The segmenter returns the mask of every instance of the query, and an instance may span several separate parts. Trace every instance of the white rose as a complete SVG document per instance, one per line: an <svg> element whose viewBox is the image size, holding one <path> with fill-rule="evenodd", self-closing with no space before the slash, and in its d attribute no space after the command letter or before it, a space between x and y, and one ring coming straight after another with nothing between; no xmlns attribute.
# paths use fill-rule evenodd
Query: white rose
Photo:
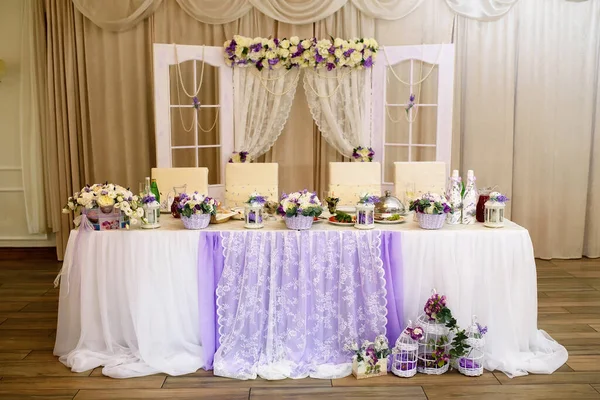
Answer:
<svg viewBox="0 0 600 400"><path fill-rule="evenodd" d="M356 43L354 48L358 51L360 51L364 49L364 43L359 42L357 43Z"/></svg>
<svg viewBox="0 0 600 400"><path fill-rule="evenodd" d="M275 43L273 39L269 39L267 43L267 46L271 49L277 48L276 47Z"/></svg>
<svg viewBox="0 0 600 400"><path fill-rule="evenodd" d="M243 54L243 50L244 50L242 46L237 46L235 50L235 56L238 58L242 58Z"/></svg>
<svg viewBox="0 0 600 400"><path fill-rule="evenodd" d="M303 40L301 44L302 44L303 49L305 49L305 50L310 48L311 46L311 41L310 41L306 39L304 40Z"/></svg>
<svg viewBox="0 0 600 400"><path fill-rule="evenodd" d="M362 55L360 52L354 51L350 56L350 60L355 63L359 63L362 59Z"/></svg>
<svg viewBox="0 0 600 400"><path fill-rule="evenodd" d="M373 55L372 51L367 49L366 49L363 54L365 59Z"/></svg>
<svg viewBox="0 0 600 400"><path fill-rule="evenodd" d="M334 46L337 47L341 47L343 44L343 40L340 38L335 38L334 41Z"/></svg>
<svg viewBox="0 0 600 400"><path fill-rule="evenodd" d="M288 49L290 46L290 41L286 39L285 39L280 42L280 47L285 48L283 49Z"/></svg>
<svg viewBox="0 0 600 400"><path fill-rule="evenodd" d="M266 55L267 59L271 60L277 58L277 53L273 51L267 51Z"/></svg>
<svg viewBox="0 0 600 400"><path fill-rule="evenodd" d="M299 40L300 41L298 36L292 36L290 39L291 46L292 45L297 46L299 44Z"/></svg>
<svg viewBox="0 0 600 400"><path fill-rule="evenodd" d="M289 50L288 50L284 48L280 48L279 51L279 53L280 57L285 58L287 58L288 57L290 53Z"/></svg>
<svg viewBox="0 0 600 400"><path fill-rule="evenodd" d="M341 59L343 55L343 51L339 48L337 48L334 53L335 57L338 57L336 58Z"/></svg>
<svg viewBox="0 0 600 400"><path fill-rule="evenodd" d="M250 52L248 55L249 59L253 61L255 61L259 60L259 59L264 57L264 53L260 51L258 52Z"/></svg>
<svg viewBox="0 0 600 400"><path fill-rule="evenodd" d="M291 46L289 49L290 53L294 54L298 51L298 47L296 46Z"/></svg>
<svg viewBox="0 0 600 400"><path fill-rule="evenodd" d="M310 51L306 50L305 50L302 55L305 60L309 60L311 59L311 55Z"/></svg>
<svg viewBox="0 0 600 400"><path fill-rule="evenodd" d="M262 46L262 38L260 37L256 37L253 39L253 43L251 44L259 44L259 42Z"/></svg>

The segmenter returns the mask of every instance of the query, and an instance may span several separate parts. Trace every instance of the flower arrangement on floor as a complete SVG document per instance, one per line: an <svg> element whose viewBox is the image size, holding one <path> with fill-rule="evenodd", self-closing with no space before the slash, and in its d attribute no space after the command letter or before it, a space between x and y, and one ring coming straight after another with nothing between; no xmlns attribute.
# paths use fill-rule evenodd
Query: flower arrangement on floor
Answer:
<svg viewBox="0 0 600 400"><path fill-rule="evenodd" d="M387 374L387 365L388 357L391 353L389 348L388 341L385 335L378 335L373 342L365 340L359 349L357 342L352 342L343 347L345 350L354 353L352 371L354 376L358 379L367 378L377 376L382 376Z"/></svg>
<svg viewBox="0 0 600 400"><path fill-rule="evenodd" d="M209 225L211 216L216 215L218 203L212 198L195 192L190 195L183 193L181 194L177 208L186 229L204 229Z"/></svg>
<svg viewBox="0 0 600 400"><path fill-rule="evenodd" d="M355 161L362 162L372 162L374 155L374 150L370 147L365 147L359 146L353 149L353 151L352 156Z"/></svg>
<svg viewBox="0 0 600 400"><path fill-rule="evenodd" d="M106 182L102 184L87 185L68 199L66 204L63 209L63 213L82 211L93 225L94 229L99 230L109 229L128 228L130 223L134 224L138 223L137 218L143 217L143 211L139 197L133 194L129 189L119 185ZM75 226L79 226L81 219L81 214L74 219Z"/></svg>
<svg viewBox="0 0 600 400"><path fill-rule="evenodd" d="M328 70L345 67L356 68L371 68L376 58L379 46L376 40L371 38L360 38L347 40L339 38L323 39L319 40L315 38L301 39L295 35L290 38L275 39L258 37L252 38L236 35L224 43L224 55L227 65L234 66L253 66L260 71L264 68L273 69L300 67L324 68Z"/></svg>
<svg viewBox="0 0 600 400"><path fill-rule="evenodd" d="M485 343L484 335L487 333L487 327L480 325L477 321L476 316L473 316L471 325L467 329L465 333L466 337L465 342L468 347L468 351L458 359L457 368L460 373L467 376L479 376L483 374L483 368L484 354L483 350Z"/></svg>
<svg viewBox="0 0 600 400"><path fill-rule="evenodd" d="M305 190L288 194L283 193L281 197L277 212L285 218L286 225L289 229L302 230L309 229L312 225L314 218L320 216L323 210L322 205L315 192L310 192Z"/></svg>
<svg viewBox="0 0 600 400"><path fill-rule="evenodd" d="M409 210L414 211L417 215L419 226L424 229L440 229L443 225L447 214L452 212L450 205L444 196L433 193L427 193L410 202Z"/></svg>
<svg viewBox="0 0 600 400"><path fill-rule="evenodd" d="M262 228L264 219L263 215L265 206L267 202L266 197L255 192L250 195L249 199L245 202L245 206L244 210L245 214L245 227L251 229Z"/></svg>
<svg viewBox="0 0 600 400"><path fill-rule="evenodd" d="M250 162L251 158L249 157L249 153L245 151L240 151L242 152L233 152L228 162L231 163L243 163Z"/></svg>
<svg viewBox="0 0 600 400"><path fill-rule="evenodd" d="M392 351L392 356L391 360L392 364L392 371L395 375L408 378L413 376L417 373L418 350L418 341L423 337L424 333L423 328L419 327L420 326L413 327L412 322L409 320L409 324L398 338Z"/></svg>
<svg viewBox="0 0 600 400"><path fill-rule="evenodd" d="M420 316L417 322L424 332L424 336L419 340L418 371L427 374L444 374L448 369L450 364L450 360L458 360L465 355L470 348L466 341L467 337L464 329L461 330L446 303L446 296L437 294L434 290L432 295L427 301L424 307L424 314ZM448 339L450 332L452 335L452 343Z"/></svg>

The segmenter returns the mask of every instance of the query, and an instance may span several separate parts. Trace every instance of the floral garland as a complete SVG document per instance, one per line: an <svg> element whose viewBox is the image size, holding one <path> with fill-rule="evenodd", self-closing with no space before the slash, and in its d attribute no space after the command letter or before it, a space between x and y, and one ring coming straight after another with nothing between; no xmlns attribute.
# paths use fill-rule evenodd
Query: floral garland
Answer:
<svg viewBox="0 0 600 400"><path fill-rule="evenodd" d="M265 68L274 69L299 67L304 68L310 67L319 69L323 68L330 71L336 68L348 67L353 68L371 68L376 58L379 46L376 40L371 38L355 38L348 40L337 38L316 40L316 38L302 39L296 36L280 39L262 38L258 37L252 38L236 35L224 43L224 56L228 66L254 66L260 71Z"/></svg>
<svg viewBox="0 0 600 400"><path fill-rule="evenodd" d="M242 152L233 152L228 162L231 163L241 163L250 162L251 158L249 157L249 153L245 151L240 151Z"/></svg>
<svg viewBox="0 0 600 400"><path fill-rule="evenodd" d="M375 153L373 149L370 147L365 147L359 146L353 149L352 157L356 160L354 161L367 162L372 162Z"/></svg>

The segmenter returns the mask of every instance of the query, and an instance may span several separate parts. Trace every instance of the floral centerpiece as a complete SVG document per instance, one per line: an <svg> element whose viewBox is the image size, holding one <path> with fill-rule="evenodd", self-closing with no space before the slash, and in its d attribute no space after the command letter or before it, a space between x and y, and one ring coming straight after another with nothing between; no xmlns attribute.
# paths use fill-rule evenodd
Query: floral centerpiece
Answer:
<svg viewBox="0 0 600 400"><path fill-rule="evenodd" d="M365 340L359 349L357 342L351 342L344 347L345 350L354 353L352 371L354 376L358 379L367 378L377 376L382 376L387 374L388 357L391 352L389 348L388 341L385 335L378 335L373 342Z"/></svg>
<svg viewBox="0 0 600 400"><path fill-rule="evenodd" d="M444 196L433 193L427 193L422 196L410 202L409 210L416 213L420 227L426 229L439 229L442 227L447 214L452 212L452 209L449 203Z"/></svg>
<svg viewBox="0 0 600 400"><path fill-rule="evenodd" d="M133 194L129 189L119 185L106 182L102 184L87 185L68 199L66 204L63 209L63 213L77 212L81 211L92 224L95 230L114 229L129 227L129 224L137 224L137 218L143 217L143 211L139 197ZM81 214L74 219L75 226L80 226Z"/></svg>
<svg viewBox="0 0 600 400"><path fill-rule="evenodd" d="M369 147L365 147L359 146L353 149L353 151L352 156L355 161L362 162L372 162L374 155L375 154L373 149Z"/></svg>
<svg viewBox="0 0 600 400"><path fill-rule="evenodd" d="M224 55L227 65L244 67L249 66L255 67L260 71L264 69L290 69L295 67L306 68L324 68L330 71L336 68L371 68L376 58L379 46L376 40L371 38L358 38L346 40L340 38L320 39L312 38L302 39L296 36L281 39L263 38L259 37L253 38L237 35L224 43Z"/></svg>
<svg viewBox="0 0 600 400"><path fill-rule="evenodd" d="M255 192L250 195L249 199L245 203L245 227L250 229L255 228L263 228L263 219L264 208L267 202L266 197Z"/></svg>
<svg viewBox="0 0 600 400"><path fill-rule="evenodd" d="M315 192L310 192L305 190L288 194L283 193L279 205L277 212L285 218L286 224L289 229L301 230L308 229L312 226L313 219L320 216L323 210L322 205Z"/></svg>
<svg viewBox="0 0 600 400"><path fill-rule="evenodd" d="M177 208L186 229L203 229L207 227L210 221L211 216L216 215L218 203L212 198L195 192L190 195L183 193L181 194Z"/></svg>
<svg viewBox="0 0 600 400"><path fill-rule="evenodd" d="M249 153L245 151L240 151L242 152L233 152L228 162L231 163L241 163L250 162L251 158L249 157Z"/></svg>

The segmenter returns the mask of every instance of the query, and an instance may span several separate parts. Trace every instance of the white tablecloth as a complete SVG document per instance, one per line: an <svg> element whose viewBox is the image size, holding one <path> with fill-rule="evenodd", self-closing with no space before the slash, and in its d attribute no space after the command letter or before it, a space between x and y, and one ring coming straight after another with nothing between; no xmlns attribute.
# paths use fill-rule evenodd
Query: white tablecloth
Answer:
<svg viewBox="0 0 600 400"><path fill-rule="evenodd" d="M65 258L60 294L57 336L54 354L76 373L104 365L103 374L114 377L142 376L160 372L176 375L194 372L203 365L198 304L198 272L197 268L199 231L184 230L180 221L164 215L161 219L163 228L156 230L103 231L80 235L76 230L71 233ZM399 225L382 225L383 230L401 230L404 262L403 299L405 319L415 320L433 287L448 296L449 304L461 325L466 327L475 313L483 324L489 326L486 348L487 368L501 370L511 376L529 373L551 373L567 360L567 351L537 328L537 289L535 263L528 231L511 222L503 229L488 229L479 224L469 226L449 225L438 231L425 231L411 221ZM210 225L209 230L231 230L244 229L242 221L232 221L224 224ZM312 230L354 229L350 227L339 227L323 222L314 225ZM267 222L266 230L286 230L282 221Z"/></svg>

